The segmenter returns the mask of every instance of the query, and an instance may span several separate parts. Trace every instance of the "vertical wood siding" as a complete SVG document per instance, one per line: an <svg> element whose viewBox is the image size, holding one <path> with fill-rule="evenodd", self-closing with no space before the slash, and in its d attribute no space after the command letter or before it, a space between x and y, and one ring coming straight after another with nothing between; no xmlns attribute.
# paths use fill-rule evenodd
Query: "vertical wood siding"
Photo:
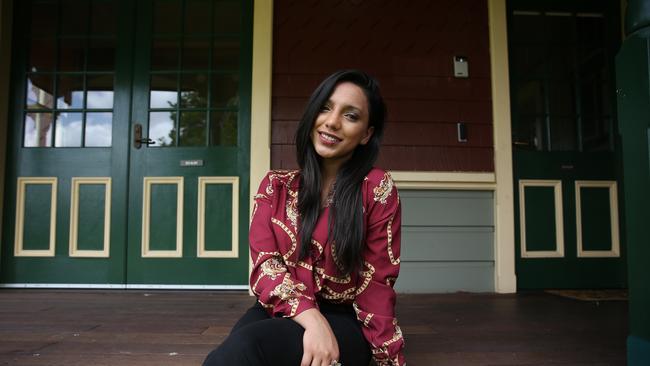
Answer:
<svg viewBox="0 0 650 366"><path fill-rule="evenodd" d="M317 1L313 0L274 0L272 116L272 136L271 155L273 168L296 168L293 135L308 97L321 80L333 71L344 68L356 68L364 70L378 78L389 109L388 123L378 167L394 170L434 171L494 171L487 2L483 0L412 0L406 1L366 0ZM453 78L453 55L468 56L470 78ZM460 121L467 123L468 141L464 143L457 142L456 123Z"/></svg>

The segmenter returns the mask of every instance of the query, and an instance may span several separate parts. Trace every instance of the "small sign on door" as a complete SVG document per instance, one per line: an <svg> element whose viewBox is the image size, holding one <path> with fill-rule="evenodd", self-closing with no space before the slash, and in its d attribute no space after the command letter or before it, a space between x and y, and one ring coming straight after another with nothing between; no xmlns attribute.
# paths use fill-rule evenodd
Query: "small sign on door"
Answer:
<svg viewBox="0 0 650 366"><path fill-rule="evenodd" d="M180 166L183 167L200 167L204 165L202 159L199 159L195 160L181 160L180 162Z"/></svg>

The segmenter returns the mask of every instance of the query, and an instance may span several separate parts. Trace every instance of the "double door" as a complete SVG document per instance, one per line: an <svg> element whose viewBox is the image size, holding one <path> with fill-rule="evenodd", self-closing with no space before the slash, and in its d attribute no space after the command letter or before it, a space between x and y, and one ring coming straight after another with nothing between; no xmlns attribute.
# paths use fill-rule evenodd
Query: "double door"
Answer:
<svg viewBox="0 0 650 366"><path fill-rule="evenodd" d="M251 23L251 2L234 0L90 0L36 0L16 3L15 33L21 36L14 49L13 122L10 140L0 282L7 284L105 285L114 286L244 286L247 280L248 260L246 238L248 219Z"/></svg>
<svg viewBox="0 0 650 366"><path fill-rule="evenodd" d="M613 62L620 39L620 4L616 1L589 2L577 0L565 2L519 1L511 0L508 5L513 155L515 185L516 269L519 288L617 288L626 286L625 248L620 228L623 220L620 214L620 145L616 131L615 84Z"/></svg>

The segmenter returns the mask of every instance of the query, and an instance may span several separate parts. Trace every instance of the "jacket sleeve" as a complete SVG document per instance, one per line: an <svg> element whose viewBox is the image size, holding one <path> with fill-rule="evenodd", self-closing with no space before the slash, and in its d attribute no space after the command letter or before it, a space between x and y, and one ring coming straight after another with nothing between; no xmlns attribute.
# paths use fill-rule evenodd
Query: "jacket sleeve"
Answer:
<svg viewBox="0 0 650 366"><path fill-rule="evenodd" d="M363 333L371 345L373 359L378 366L402 366L406 364L403 354L404 340L395 315L395 306L396 296L393 286L399 273L400 264L401 208L398 193L389 174L385 173L384 177L378 185L367 181L367 220L366 247L364 255L364 268L359 280L358 291L354 304L358 319L362 324Z"/></svg>
<svg viewBox="0 0 650 366"><path fill-rule="evenodd" d="M273 218L273 202L279 202L274 197L282 187L274 186L269 173L263 180L254 199L254 206L249 235L250 252L253 266L250 278L251 291L257 296L258 300L272 317L277 316L292 317L310 308L316 308L313 292L309 289L307 285L297 280L294 275L295 267L289 267L283 254L280 249L273 229L274 225L282 227L282 222ZM285 230L293 242L295 235Z"/></svg>

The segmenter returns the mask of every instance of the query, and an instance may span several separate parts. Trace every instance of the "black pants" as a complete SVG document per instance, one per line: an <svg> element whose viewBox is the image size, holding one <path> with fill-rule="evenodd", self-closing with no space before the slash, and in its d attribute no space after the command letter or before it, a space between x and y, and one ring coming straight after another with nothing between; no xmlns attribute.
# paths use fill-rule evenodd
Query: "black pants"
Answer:
<svg viewBox="0 0 650 366"><path fill-rule="evenodd" d="M230 334L221 345L209 354L202 365L207 366L299 366L303 355L303 338L304 328L290 318L270 318L262 306L256 302L235 325ZM352 305L337 305L326 303L319 303L320 311L329 323L337 340L340 353L340 361L343 366L369 366L371 354L369 346L363 335L360 324L357 320Z"/></svg>

